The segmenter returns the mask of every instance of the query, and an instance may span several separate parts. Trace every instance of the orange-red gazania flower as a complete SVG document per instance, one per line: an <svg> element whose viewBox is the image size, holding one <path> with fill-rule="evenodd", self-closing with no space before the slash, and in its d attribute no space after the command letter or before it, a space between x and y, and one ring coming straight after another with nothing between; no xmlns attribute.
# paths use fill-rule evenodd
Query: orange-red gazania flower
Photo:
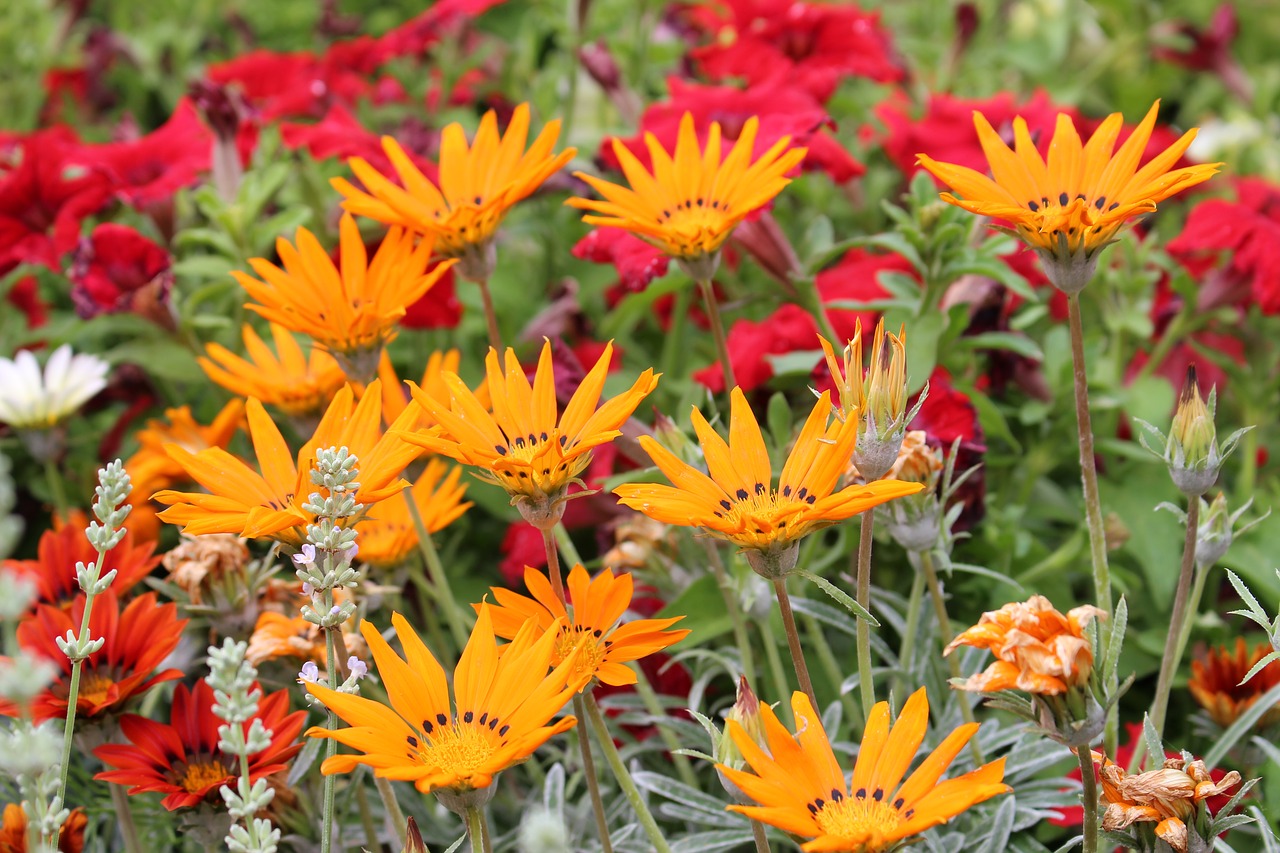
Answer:
<svg viewBox="0 0 1280 853"><path fill-rule="evenodd" d="M316 488L309 480L317 449L346 446L358 458L359 486L355 498L368 506L398 493L408 485L399 474L421 451L390 433L384 435L381 426L381 391L376 380L357 404L350 386L345 386L335 396L311 439L300 449L296 464L282 435L259 401L251 398L246 405L250 434L261 473L220 448L211 448L194 454L174 444L167 447L169 454L209 493L187 493L165 490L152 497L170 507L159 515L167 523L183 525L184 532L194 535L209 533L235 533L248 538L272 538L294 547L302 543L304 527L315 518L301 507ZM397 430L413 428L418 424L418 410L411 406L392 427Z"/></svg>
<svg viewBox="0 0 1280 853"><path fill-rule="evenodd" d="M690 632L685 629L668 630L684 617L661 619L638 619L618 624L632 602L633 579L630 573L615 574L607 568L592 580L582 565L578 564L569 572L567 588L572 615L556 596L546 575L530 567L525 567L524 580L532 598L498 587L490 588L497 603L491 607L495 634L508 638L516 636L528 620L533 620L544 632L557 624L558 634L552 664L556 665L577 650L575 675L599 679L602 683L615 686L632 684L637 681L636 675L626 664L667 648L683 639Z"/></svg>
<svg viewBox="0 0 1280 853"><path fill-rule="evenodd" d="M341 177L332 180L332 184L344 197L343 208L349 212L427 235L434 243L435 251L443 257L463 259L459 270L466 278L487 280L492 261L486 258L497 228L513 206L534 192L577 154L573 147L553 156L560 126L558 119L547 123L526 152L530 120L529 104L517 105L504 134L498 131L495 111L486 112L469 147L461 124L451 123L442 130L439 169L439 187L423 174L393 138L384 135L381 143L402 185L397 185L358 156L346 161L367 191L363 191Z"/></svg>
<svg viewBox="0 0 1280 853"><path fill-rule="evenodd" d="M1069 688L1087 683L1093 667L1093 651L1085 634L1085 627L1093 620L1107 617L1105 612L1089 604L1074 608L1065 615L1056 610L1045 596L1034 595L1024 603L1011 603L981 616L979 623L956 636L944 651L945 655L962 645L989 649L997 658L984 672L973 675L957 688L977 692L1017 690L1040 695L1059 695Z"/></svg>
<svg viewBox="0 0 1280 853"><path fill-rule="evenodd" d="M974 112L974 123L993 176L989 177L968 167L938 162L920 153L917 162L959 194L943 193L941 199L970 211L1010 223L1022 239L1048 261L1060 264L1076 259L1083 264L1092 264L1098 252L1112 241L1123 226L1138 217L1156 210L1157 203L1214 175L1223 164L1215 163L1172 169L1194 139L1197 130L1190 130L1171 146L1139 169L1139 163L1154 128L1159 105L1158 100L1122 146L1114 148L1124 120L1120 112L1107 116L1086 144L1082 142L1069 115L1059 114L1047 158L1042 158L1021 116L1013 121L1015 144L1011 150L981 113ZM1050 263L1045 268L1058 286L1071 293L1087 284L1087 276L1074 288L1056 279Z"/></svg>
<svg viewBox="0 0 1280 853"><path fill-rule="evenodd" d="M1138 822L1156 822L1155 834L1178 853L1189 853L1189 826L1198 823L1194 819L1199 808L1210 798L1227 792L1240 783L1241 777L1237 771L1231 771L1215 782L1202 761L1186 761L1181 758L1166 759L1162 768L1131 775L1098 752L1093 752L1093 759L1101 780L1102 801L1106 806L1102 822L1103 829L1109 831L1123 830ZM1209 849L1203 842L1196 850Z"/></svg>
<svg viewBox="0 0 1280 853"><path fill-rule="evenodd" d="M207 356L196 360L211 380L235 394L277 407L287 415L298 418L309 418L320 414L347 380L341 365L321 347L312 344L308 357L290 330L271 322L270 330L275 349L274 353L248 323L243 326L242 334L246 357L242 357L217 343L206 345Z"/></svg>
<svg viewBox="0 0 1280 853"><path fill-rule="evenodd" d="M203 678L191 689L180 683L174 691L168 724L127 713L120 719L120 732L129 743L98 746L93 752L109 769L95 775L94 779L130 786L129 795L152 792L166 793L161 803L168 811L194 806L205 800L223 806L219 790L224 783L233 787L240 774L239 757L219 749L219 727L225 723L213 713L214 691ZM302 748L298 738L306 719L306 711L289 712L290 699L286 689L261 697L254 718L272 733L269 747L248 757L250 779L254 781L285 769L289 760ZM253 720L243 723L246 733Z"/></svg>
<svg viewBox="0 0 1280 853"><path fill-rule="evenodd" d="M28 819L21 805L8 803L0 816L0 853L28 853L27 837ZM82 853L84 846L84 835L87 824L87 817L82 809L74 809L59 831L57 853Z"/></svg>
<svg viewBox="0 0 1280 853"><path fill-rule="evenodd" d="M798 730L794 735L784 727L768 704L759 704L767 750L733 720L727 723L728 733L754 774L717 764L717 769L758 805L732 805L727 808L809 840L800 847L807 853L842 851L849 853L879 853L898 848L902 841L948 820L975 805L1011 790L1003 781L1004 757L956 778L939 782L942 774L976 732L979 724L971 723L958 727L903 781L924 739L928 722L928 700L923 687L910 696L896 722L891 727L888 702L877 703L870 713L850 783L838 764L820 718L804 693L796 691L791 699Z"/></svg>
<svg viewBox="0 0 1280 853"><path fill-rule="evenodd" d="M402 414L409 404L410 398L406 384L399 379L389 354L384 351L377 373L383 396L383 418L385 423L392 423ZM438 350L431 352L418 386L429 395L439 400L448 399L449 392L443 378L445 373L457 373L461 360L461 352L455 348L446 351ZM424 428L435 423L428 413L422 412L422 424Z"/></svg>
<svg viewBox="0 0 1280 853"><path fill-rule="evenodd" d="M404 649L405 659L396 654L369 621L360 626L388 693L389 705L360 696L336 692L311 681L306 689L351 727L343 729L310 728L307 736L331 738L361 753L335 755L322 762L323 775L348 772L367 764L378 777L412 782L423 793L445 788L460 792L487 788L497 773L526 758L549 738L575 726L575 718L567 716L547 725L585 681L574 676L575 661L571 658L551 669L557 631L542 631L531 620L499 654L488 605L483 606L454 673L452 691L439 663L402 616L393 613L392 621Z"/></svg>
<svg viewBox="0 0 1280 853"><path fill-rule="evenodd" d="M451 466L433 457L415 483L398 498L381 502L374 508L360 526L358 559L373 566L388 567L399 565L418 544L418 532L405 501L405 495L413 500L428 532L434 534L456 521L473 504L463 501L467 486L460 482L462 470L459 466Z"/></svg>
<svg viewBox="0 0 1280 853"><path fill-rule="evenodd" d="M804 158L807 148L790 148L791 136L784 136L752 162L759 122L755 116L748 119L728 155L721 158L721 129L718 122L711 122L705 147L699 145L692 114L686 112L681 121L674 153L668 153L650 132L644 135L653 165L652 173L616 137L612 149L622 168L629 186L618 185L578 171L575 175L591 185L604 199L570 198L566 204L592 212L582 220L596 226L621 228L649 241L680 261L695 262L716 254L740 220L769 202L791 181L784 176Z"/></svg>
<svg viewBox="0 0 1280 853"><path fill-rule="evenodd" d="M89 621L89 637L105 640L102 647L84 661L77 699L77 716L94 717L121 709L128 700L162 682L181 678L184 674L175 668L156 672L157 666L174 651L189 620L178 618L175 603L159 604L156 592L135 597L122 611L117 595L110 589L95 598ZM35 614L21 623L17 631L18 646L26 653L47 659L59 669L59 675L52 685L32 701L32 714L36 721L65 717L69 692L72 664L54 641L71 633L78 636L85 604L84 597L79 597L68 611L47 605L38 605ZM0 714L14 716L18 709L12 704L0 699Z"/></svg>
<svg viewBox="0 0 1280 853"><path fill-rule="evenodd" d="M54 529L43 532L38 544L37 558L33 560L5 559L0 567L31 579L36 585L38 596L37 601L67 610L80 592L77 576L77 562L89 563L98 560L97 548L89 543L85 531L89 521L83 513L76 511L66 520L54 518ZM149 540L138 545L132 529L127 529L123 538L103 559L102 573L117 570L111 589L120 597L125 596L159 564L161 558L153 554L157 543Z"/></svg>
<svg viewBox="0 0 1280 853"><path fill-rule="evenodd" d="M1280 662L1274 661L1264 667L1245 683L1244 678L1272 649L1269 643L1259 644L1250 655L1245 638L1237 638L1234 652L1227 646L1209 649L1205 655L1191 662L1192 674L1187 686L1192 695L1218 725L1227 728L1247 710L1280 682ZM1267 711L1256 724L1256 728L1264 728L1280 719L1280 705Z"/></svg>

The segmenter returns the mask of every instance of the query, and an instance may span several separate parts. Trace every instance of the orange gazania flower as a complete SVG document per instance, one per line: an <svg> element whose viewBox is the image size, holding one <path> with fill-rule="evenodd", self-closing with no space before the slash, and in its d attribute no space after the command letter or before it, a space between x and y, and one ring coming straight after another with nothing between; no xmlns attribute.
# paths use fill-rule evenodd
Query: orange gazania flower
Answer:
<svg viewBox="0 0 1280 853"><path fill-rule="evenodd" d="M835 490L857 440L858 425L855 419L831 420L830 392L823 393L806 421L774 487L771 462L759 425L740 387L731 392L731 412L728 443L720 437L696 408L692 412L693 424L706 458L708 474L688 465L649 436L642 436L639 443L673 484L625 484L613 490L623 504L663 523L699 527L748 551L776 554L787 550L806 534L839 522L892 499L920 491L920 484L887 480Z"/></svg>
<svg viewBox="0 0 1280 853"><path fill-rule="evenodd" d="M752 163L751 159L759 124L757 117L748 118L729 155L721 158L721 127L716 121L710 124L705 148L699 146L692 114L686 112L681 121L674 153L668 153L650 132L644 135L653 165L652 173L616 137L612 147L630 186L617 185L580 172L574 173L605 197L601 200L572 197L566 204L593 212L582 219L592 225L623 228L652 243L682 262L695 262L716 256L735 226L750 213L768 203L791 181L783 176L803 160L806 148L789 148L790 136L784 136Z"/></svg>
<svg viewBox="0 0 1280 853"><path fill-rule="evenodd" d="M940 783L941 775L980 726L974 723L962 725L945 738L903 783L903 777L918 752L928 725L928 700L923 687L909 697L896 723L890 726L889 704L881 701L871 709L850 784L838 764L820 718L803 692L794 692L791 702L798 728L795 736L784 727L768 704L759 704L767 752L733 719L727 723L728 733L754 774L717 764L717 768L759 806L732 805L727 808L809 840L800 846L805 852L844 851L851 853L878 853L898 848L901 841L947 821L968 808L1011 790L1003 781L1005 758L1000 758L966 774Z"/></svg>
<svg viewBox="0 0 1280 853"><path fill-rule="evenodd" d="M418 534L403 495L400 499L381 502L361 525L358 558L365 563L382 567L398 566L418 543ZM473 504L463 501L467 486L459 482L463 470L433 457L415 483L404 494L413 500L429 533L434 534L456 521Z"/></svg>
<svg viewBox="0 0 1280 853"><path fill-rule="evenodd" d="M450 395L448 403L410 382L411 395L438 423L438 429L403 436L406 441L480 469L478 477L503 487L522 510L532 507L539 509L560 505L568 487L589 464L593 449L621 435L619 428L656 385L659 377L647 368L628 390L597 407L613 351L611 341L582 381L561 414L558 410L550 341L543 345L532 387L513 349L506 350L504 370L496 350L491 348L486 358L487 384L493 411L485 407L455 373L445 372L444 381Z"/></svg>
<svg viewBox="0 0 1280 853"><path fill-rule="evenodd" d="M661 619L638 619L618 624L632 602L633 580L630 572L617 575L607 568L592 581L583 565L577 564L570 572L568 578L568 599L574 610L571 616L557 597L546 575L530 567L525 567L524 580L532 598L498 587L490 588L498 605L491 608L495 634L508 638L516 636L528 620L534 620L543 631L559 625L553 660L554 666L578 650L575 675L598 679L605 684L617 686L637 683L637 676L625 663L637 660L674 645L690 633L686 629L667 630L684 617Z"/></svg>
<svg viewBox="0 0 1280 853"><path fill-rule="evenodd" d="M576 725L570 715L547 725L585 681L574 677L575 662L571 657L549 671L558 631L542 631L531 620L499 654L488 606L483 606L453 676L453 703L443 669L403 617L393 613L392 620L405 651L405 660L398 656L369 621L360 626L389 695L390 706L361 696L336 692L311 681L306 689L352 727L333 731L316 726L306 731L307 736L331 738L362 753L357 755L339 754L326 759L320 768L324 775L350 772L361 764L369 766L377 777L411 782L424 794L441 788L461 792L486 788L500 771L524 759L549 738Z"/></svg>
<svg viewBox="0 0 1280 853"><path fill-rule="evenodd" d="M1234 653L1226 646L1211 649L1202 657L1191 662L1192 674L1187 686L1192 695L1218 725L1227 728L1266 693L1280 683L1280 662L1274 661L1265 666L1246 683L1242 683L1248 674L1272 649L1268 643L1259 644L1250 655L1245 638L1237 638ZM1257 728L1264 728L1280 719L1280 706L1266 712L1257 724Z"/></svg>
<svg viewBox="0 0 1280 853"><path fill-rule="evenodd" d="M381 383L384 422L391 423L401 415L409 404L410 397L404 382L400 380L388 353L384 350L383 356L379 364L377 376ZM447 399L449 392L443 378L445 373L457 373L461 362L460 350L451 349L446 351L437 350L432 352L423 371L419 387L429 395L439 400ZM425 412L421 412L423 428L434 424L434 420Z"/></svg>
<svg viewBox="0 0 1280 853"><path fill-rule="evenodd" d="M1007 604L999 610L984 613L978 624L957 635L943 652L945 656L963 644L990 650L998 658L984 672L973 675L962 684L955 684L960 689L978 692L995 692L1005 690L1019 690L1038 695L1056 695L1088 682L1093 667L1093 651L1085 634L1085 628L1092 620L1106 618L1106 613L1089 604L1074 608L1064 616L1044 596L1034 595L1024 603Z"/></svg>
<svg viewBox="0 0 1280 853"><path fill-rule="evenodd" d="M287 615L296 612L308 599L303 597L299 588L295 587L289 591L289 611L265 610L260 613L248 642L246 658L256 666L270 660L289 658L304 662L313 660L323 671L327 665L326 639L318 626L299 615ZM341 626L343 640L348 653L358 655L363 653L365 645L360 635L354 632L354 620L349 620ZM341 604L351 596L344 590L335 590L335 604Z"/></svg>
<svg viewBox="0 0 1280 853"><path fill-rule="evenodd" d="M21 805L8 803L0 816L0 853L28 853L27 839L28 819ZM74 809L60 829L57 850L61 853L81 853L84 847L84 835L87 824L87 817L82 809Z"/></svg>
<svg viewBox="0 0 1280 853"><path fill-rule="evenodd" d="M67 610L80 593L77 576L77 562L89 563L98 560L97 549L89 543L85 533L89 520L82 512L74 511L67 520L54 518L54 529L45 531L39 540L37 558L33 560L5 559L0 567L31 579L36 585L38 596L37 601ZM157 566L161 558L155 555L155 540L137 544L133 529L126 529L124 537L103 559L103 573L114 569L118 572L110 588L121 597L130 591Z"/></svg>
<svg viewBox="0 0 1280 853"><path fill-rule="evenodd" d="M391 434L384 435L381 428L381 392L376 381L356 405L350 385L343 388L335 396L311 439L298 452L296 466L282 435L259 401L251 398L246 405L250 433L261 473L220 448L211 448L194 454L174 444L167 447L169 453L208 494L161 491L152 497L170 507L159 515L164 522L181 525L187 534L235 533L248 538L271 538L293 547L302 543L304 525L314 522L314 516L301 508L315 488L309 479L317 449L346 446L358 458L359 484L356 500L368 506L398 493L409 484L398 476L420 451ZM411 406L392 427L399 429L411 428L417 424L417 410Z"/></svg>
<svg viewBox="0 0 1280 853"><path fill-rule="evenodd" d="M296 248L283 238L278 238L276 247L285 269L261 258L250 259L250 264L263 281L239 271L232 273L255 303L245 305L271 322L307 335L331 352L352 377L369 377L375 372L382 346L396 335L398 321L407 309L433 286L453 263L440 263L428 272L432 244L401 228L391 228L371 261L354 218L348 214L340 220L340 263L336 265L311 232L301 226L296 233Z"/></svg>
<svg viewBox="0 0 1280 853"><path fill-rule="evenodd" d="M177 646L188 620L177 618L176 604L159 605L155 592L135 597L122 611L117 595L110 588L95 599L89 622L89 636L106 640L100 649L84 661L77 700L77 716L92 717L118 710L131 698L162 682L181 678L184 674L175 668L156 672L156 668ZM57 680L33 701L31 710L35 721L65 717L72 665L54 641L79 632L86 600L81 595L68 611L47 605L39 605L34 615L20 624L17 631L19 646L28 654L48 659L60 670ZM19 710L12 704L0 699L0 715L13 716Z"/></svg>
<svg viewBox="0 0 1280 853"><path fill-rule="evenodd" d="M363 191L342 178L332 179L332 185L345 197L344 210L424 234L434 241L435 251L443 257L461 259L460 273L469 279L486 279L493 260L487 257L497 228L513 205L530 195L577 154L572 147L556 155L551 154L559 134L560 121L549 121L526 152L530 120L529 104L516 106L505 133L498 132L495 111L486 112L469 147L461 124L451 123L442 130L439 169L439 187L422 173L393 138L384 135L381 143L403 186L398 186L358 156L347 162L368 191Z"/></svg>
<svg viewBox="0 0 1280 853"><path fill-rule="evenodd" d="M205 800L222 805L219 789L225 784L235 787L234 780L240 776L239 756L222 752L218 729L224 722L213 713L214 691L202 678L190 690L183 684L177 685L172 701L168 725L129 713L120 719L120 731L130 745L110 744L94 748L94 753L109 769L95 775L94 779L130 786L129 795L152 792L167 794L160 803L170 811L196 805ZM250 779L254 781L285 769L289 760L302 748L297 741L306 719L306 711L289 713L289 691L283 690L261 697L253 720L258 720L272 733L269 747L248 757ZM244 723L246 732L253 721Z"/></svg>
<svg viewBox="0 0 1280 853"><path fill-rule="evenodd" d="M1181 758L1166 759L1162 768L1132 775L1100 753L1094 752L1092 756L1102 783L1102 802L1107 806L1101 823L1105 831L1118 831L1140 822L1156 822L1155 834L1178 853L1189 853L1188 832L1194 832L1201 823L1195 819L1206 810L1205 801L1230 790L1240 783L1241 777L1237 771L1231 771L1215 782L1201 760L1187 761ZM1196 850L1209 849L1213 839L1204 839Z"/></svg>
<svg viewBox="0 0 1280 853"><path fill-rule="evenodd" d="M320 414L347 380L340 364L328 353L314 344L306 356L294 335L281 325L269 323L275 349L274 353L250 325L244 324L242 334L247 358L243 358L216 343L206 345L207 358L198 356L197 361L211 380L235 394L274 406L293 418L306 418Z"/></svg>
<svg viewBox="0 0 1280 853"><path fill-rule="evenodd" d="M1046 270L1060 288L1075 293L1087 283L1087 275L1075 288L1055 277L1054 266L1074 261L1087 267L1090 275L1098 252L1112 241L1123 226L1135 218L1155 210L1157 203L1214 175L1223 164L1215 163L1170 170L1195 138L1196 129L1189 130L1177 142L1139 169L1138 165L1153 130L1159 106L1158 100L1119 150L1113 150L1124 120L1120 112L1109 115L1084 145L1068 115L1059 113L1047 160L1041 157L1022 117L1014 119L1015 146L1011 150L981 113L974 112L974 123L993 174L991 178L965 166L938 162L921 153L918 163L961 195L942 194L943 200L973 212L1011 223L1021 238L1046 260Z"/></svg>

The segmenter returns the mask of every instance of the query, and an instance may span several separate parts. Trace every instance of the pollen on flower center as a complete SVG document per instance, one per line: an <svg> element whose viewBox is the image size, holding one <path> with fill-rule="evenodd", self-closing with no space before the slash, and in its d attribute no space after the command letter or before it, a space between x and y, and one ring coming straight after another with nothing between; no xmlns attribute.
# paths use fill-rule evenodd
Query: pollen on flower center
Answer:
<svg viewBox="0 0 1280 853"><path fill-rule="evenodd" d="M189 793L198 793L205 790L210 786L226 780L229 775L227 769L222 763L207 758L188 763L177 783Z"/></svg>
<svg viewBox="0 0 1280 853"><path fill-rule="evenodd" d="M795 492L788 486L781 491L772 490L762 484L757 484L755 494L751 494L746 489L738 488L734 501L722 500L720 504L722 510L715 514L745 531L763 534L776 531L785 532L788 522L808 506L816 502L816 497L803 487Z"/></svg>
<svg viewBox="0 0 1280 853"><path fill-rule="evenodd" d="M411 737L409 746L414 748L419 759L424 763L437 767L443 772L464 780L480 770L494 753L501 740L499 733L505 734L506 728L496 718L489 720L487 713L474 722L468 722L468 718L474 719L474 712L467 711L461 715L462 721L449 725L428 727L430 721L423 722L429 733L425 742L413 742L419 739Z"/></svg>
<svg viewBox="0 0 1280 853"><path fill-rule="evenodd" d="M593 637L595 641L584 643L573 668L575 675L587 673L593 674L603 660L612 642L602 639L603 630L586 625L573 625L562 628L557 638L552 659L552 666L557 665L566 659L582 641L585 634Z"/></svg>
<svg viewBox="0 0 1280 853"><path fill-rule="evenodd" d="M109 691L115 684L115 680L108 675L94 670L90 670L83 673L78 694L78 702L87 702L95 704L100 704L107 701Z"/></svg>
<svg viewBox="0 0 1280 853"><path fill-rule="evenodd" d="M878 789L869 796L865 790L860 790L852 796L846 796L837 789L833 789L831 798L827 800L820 798L807 805L824 834L856 842L871 842L896 830L903 821L904 817L897 808L883 801L885 796L882 789Z"/></svg>

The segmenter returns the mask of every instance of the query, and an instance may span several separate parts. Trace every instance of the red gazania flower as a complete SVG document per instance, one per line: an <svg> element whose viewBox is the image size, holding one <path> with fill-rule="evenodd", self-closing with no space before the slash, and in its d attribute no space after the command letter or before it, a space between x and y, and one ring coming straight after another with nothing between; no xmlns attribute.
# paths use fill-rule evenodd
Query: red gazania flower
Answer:
<svg viewBox="0 0 1280 853"><path fill-rule="evenodd" d="M201 174L210 168L213 139L211 131L204 125L192 103L184 97L179 101L167 122L152 132L135 139L84 148L81 157L86 165L103 169L112 179L116 196L129 205L138 208L169 199L179 190L197 182Z"/></svg>
<svg viewBox="0 0 1280 853"><path fill-rule="evenodd" d="M83 220L103 207L110 198L110 181L103 172L79 165L80 146L74 135L66 128L56 127L29 135L22 141L20 160L17 166L7 171L0 170L0 268L13 263L34 263L59 271L61 257L76 245Z"/></svg>
<svg viewBox="0 0 1280 853"><path fill-rule="evenodd" d="M67 610L80 593L76 573L77 562L88 563L97 559L97 549L89 543L85 533L88 520L83 513L76 511L66 521L54 518L54 529L43 532L38 545L37 558L33 560L7 559L1 565L5 569L27 577L35 583L38 591L38 602ZM161 557L154 554L156 542L136 542L132 530L127 530L123 539L104 558L104 573L113 569L118 571L110 589L119 597L123 597L159 564Z"/></svg>
<svg viewBox="0 0 1280 853"><path fill-rule="evenodd" d="M899 82L905 79L905 69L876 13L863 11L854 5L801 2L794 0L718 0L696 8L689 14L692 24L710 35L711 42L690 52L702 72L711 79L744 78L751 86L776 76L804 89L825 104L840 81L849 76L863 77L882 82Z"/></svg>
<svg viewBox="0 0 1280 853"><path fill-rule="evenodd" d="M9 804L4 807L0 820L0 853L28 853L27 839L28 819L22 806L17 804ZM75 809L70 814L59 831L57 853L81 853L84 847L84 836L88 818L81 809Z"/></svg>
<svg viewBox="0 0 1280 853"><path fill-rule="evenodd" d="M73 284L71 298L81 318L89 318L106 313L131 312L171 327L172 322L167 305L173 283L172 260L164 248L130 227L113 223L104 223L95 227L90 236L82 240L74 255L69 275Z"/></svg>
<svg viewBox="0 0 1280 853"><path fill-rule="evenodd" d="M111 744L98 747L93 753L111 769L96 774L95 779L130 786L129 795L153 792L165 793L162 805L171 811L196 805L206 800L222 805L219 789L225 784L233 785L240 774L239 757L220 750L218 728L225 723L213 714L214 691L202 678L191 690L181 683L175 688L168 725L129 713L120 719L120 731L131 745ZM302 746L297 741L306 719L306 711L289 712L288 690L283 690L261 697L255 717L272 733L269 747L248 757L251 782L283 770ZM252 720L243 723L246 733L252 724Z"/></svg>
<svg viewBox="0 0 1280 853"><path fill-rule="evenodd" d="M792 145L809 149L800 167L805 171L823 170L836 182L842 183L864 173L866 169L831 136L836 125L823 106L807 91L776 78L742 89L730 86L699 85L673 77L668 80L669 96L666 101L650 105L642 116L638 135L620 141L648 168L652 168L644 133L652 133L668 151L675 149L681 118L687 112L693 114L695 127L703 129L698 139L704 143L706 130L712 122L719 122L725 144L735 142L747 121L754 116L760 120L754 155L758 156L784 137L790 137ZM605 166L615 171L623 170L607 138L601 145L597 158Z"/></svg>
<svg viewBox="0 0 1280 853"><path fill-rule="evenodd" d="M109 589L96 598L90 618L90 637L105 639L104 645L84 662L77 701L78 716L91 717L118 710L131 698L162 682L181 678L184 674L178 669L154 670L176 648L188 620L177 618L176 604L159 605L157 593L148 593L134 599L121 611L118 597ZM55 639L78 633L84 611L84 597L75 600L69 613L63 609L42 604L38 606L35 615L23 621L17 629L18 642L24 652L46 658L60 668L60 677L31 703L35 721L65 717L72 664L55 644ZM12 703L0 700L0 715L15 716L18 710Z"/></svg>

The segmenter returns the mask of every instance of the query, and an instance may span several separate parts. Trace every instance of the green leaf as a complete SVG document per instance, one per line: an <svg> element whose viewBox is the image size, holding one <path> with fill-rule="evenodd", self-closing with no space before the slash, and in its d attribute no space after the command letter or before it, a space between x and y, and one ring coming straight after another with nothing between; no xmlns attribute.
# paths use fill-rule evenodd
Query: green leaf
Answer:
<svg viewBox="0 0 1280 853"><path fill-rule="evenodd" d="M857 617L865 621L873 628L877 628L881 625L871 614L851 597L827 580L813 573L803 570L796 570L792 572L810 581L830 597Z"/></svg>
<svg viewBox="0 0 1280 853"><path fill-rule="evenodd" d="M691 646L704 644L732 630L732 622L726 611L723 596L714 577L710 575L704 575L689 586L654 617L659 619L685 616L680 626L691 631L687 643Z"/></svg>
<svg viewBox="0 0 1280 853"><path fill-rule="evenodd" d="M1006 350L1021 356L1039 361L1043 359L1043 353L1039 346L1031 339L1023 335L1010 332L986 332L975 335L958 338L957 346L972 350Z"/></svg>

